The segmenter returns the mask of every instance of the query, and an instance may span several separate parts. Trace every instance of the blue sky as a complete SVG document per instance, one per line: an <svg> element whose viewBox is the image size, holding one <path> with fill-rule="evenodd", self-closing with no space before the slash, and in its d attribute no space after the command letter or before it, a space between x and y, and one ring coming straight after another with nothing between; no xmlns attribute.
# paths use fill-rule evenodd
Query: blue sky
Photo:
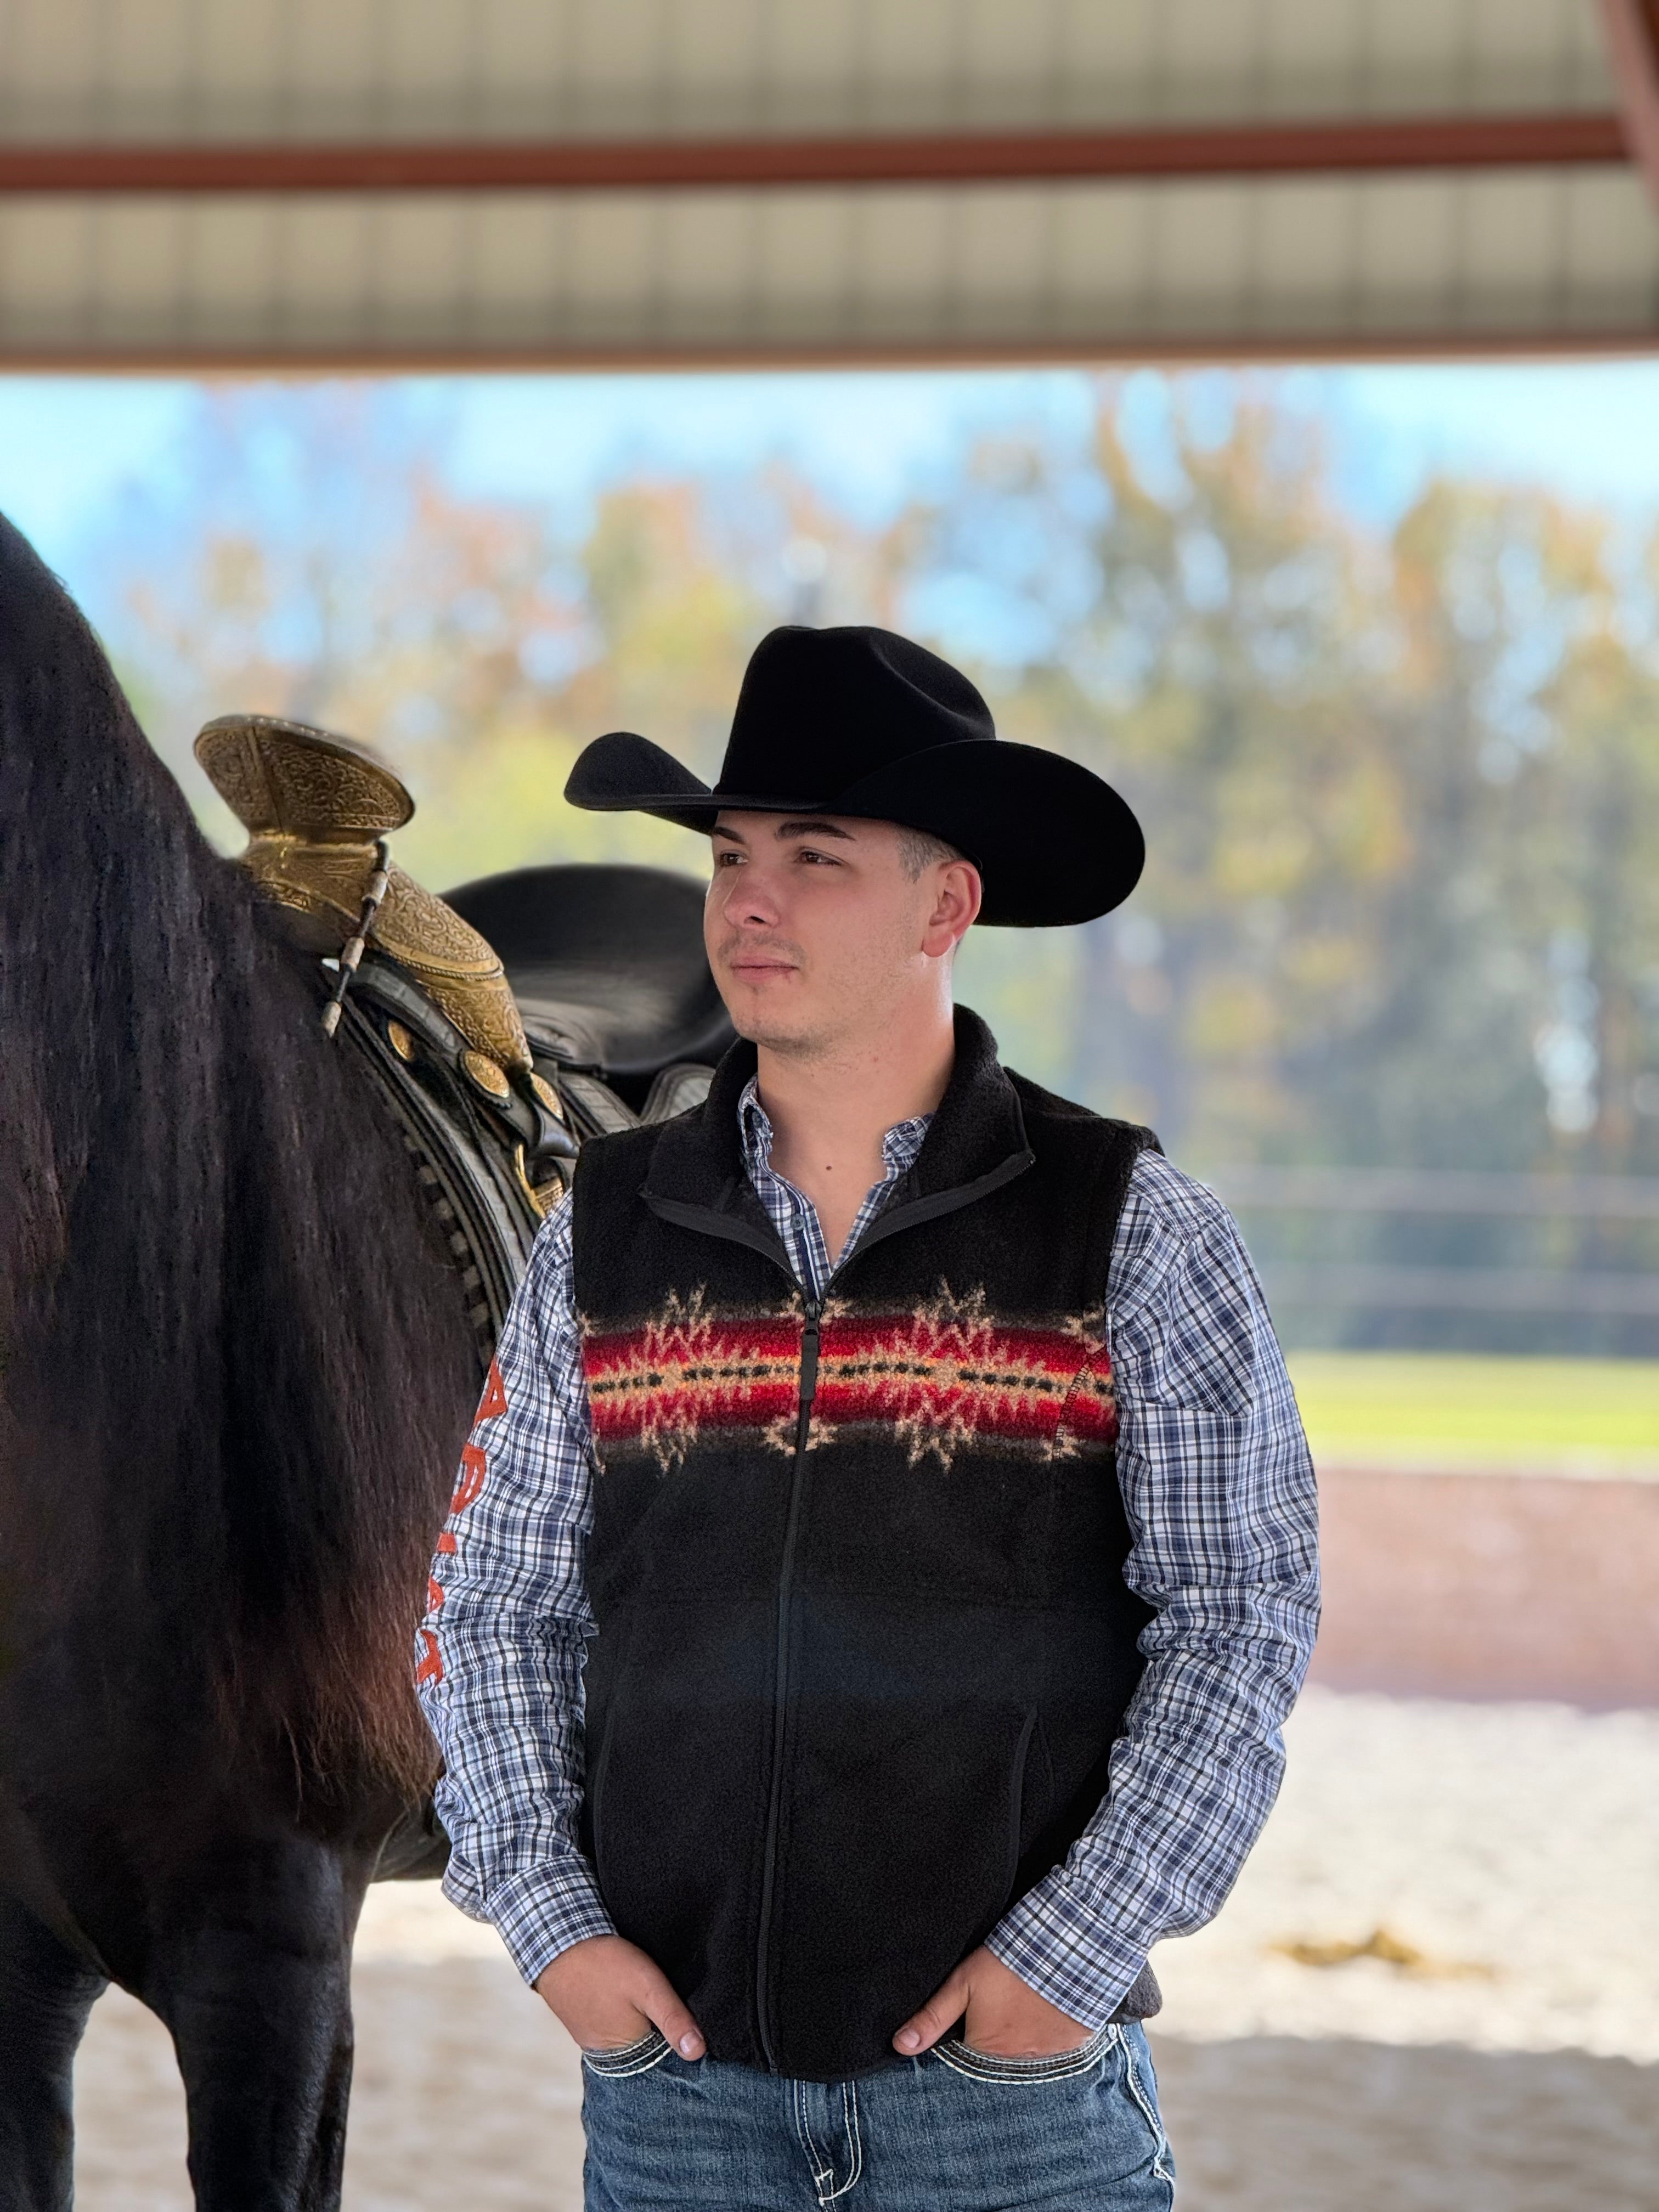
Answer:
<svg viewBox="0 0 1659 2212"><path fill-rule="evenodd" d="M734 469L782 455L801 465L840 503L872 520L921 488L975 429L1039 422L1062 438L1086 420L1090 380L1082 371L1061 370L479 377L418 380L411 391L431 416L460 489L584 501L602 483L638 466ZM1659 360L1547 364L1366 366L1290 371L1279 389L1329 424L1343 495L1359 514L1386 520L1437 467L1539 483L1631 515L1659 512ZM173 439L190 404L191 385L165 379L0 377L0 505L73 580L76 549L125 484L165 485ZM1135 404L1157 408L1161 380L1150 370L1132 380Z"/></svg>

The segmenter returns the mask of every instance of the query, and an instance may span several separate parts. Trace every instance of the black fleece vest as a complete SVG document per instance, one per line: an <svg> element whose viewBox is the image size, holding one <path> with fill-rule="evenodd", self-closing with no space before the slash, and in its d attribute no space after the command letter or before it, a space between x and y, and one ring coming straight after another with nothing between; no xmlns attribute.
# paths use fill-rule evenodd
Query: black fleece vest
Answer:
<svg viewBox="0 0 1659 2212"><path fill-rule="evenodd" d="M1151 1614L1121 1578L1130 1537L1115 1474L1115 1416L1103 1321L1109 1253L1131 1171L1151 1133L1097 1117L1003 1071L985 1025L960 1012L952 1079L914 1167L832 1281L821 1311L805 1300L745 1171L736 1106L756 1055L734 1047L700 1110L585 1146L574 1183L574 1282L599 1462L586 1575L599 1630L587 1657L585 1842L617 1927L654 1957L690 2005L715 2058L830 2081L893 2063L890 2037L1025 1890L1063 1858L1106 1792L1108 1759L1143 1665L1136 1638ZM1136 2015L1158 2007L1149 1973L1125 2004Z"/></svg>

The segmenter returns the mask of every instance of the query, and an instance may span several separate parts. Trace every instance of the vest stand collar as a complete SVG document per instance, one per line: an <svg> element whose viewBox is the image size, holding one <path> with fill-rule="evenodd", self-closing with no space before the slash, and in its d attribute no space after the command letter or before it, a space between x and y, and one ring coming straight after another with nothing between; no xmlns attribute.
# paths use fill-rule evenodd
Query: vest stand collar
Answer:
<svg viewBox="0 0 1659 2212"><path fill-rule="evenodd" d="M922 1220L937 1218L1006 1184L1033 1164L1018 1095L996 1056L995 1041L987 1024L969 1008L955 1009L956 1056L951 1078L915 1162L857 1248ZM757 1066L756 1047L741 1039L722 1058L705 1103L696 1114L665 1126L641 1193L646 1203L659 1217L754 1246L788 1266L781 1243L749 1182L738 1123L738 1103Z"/></svg>

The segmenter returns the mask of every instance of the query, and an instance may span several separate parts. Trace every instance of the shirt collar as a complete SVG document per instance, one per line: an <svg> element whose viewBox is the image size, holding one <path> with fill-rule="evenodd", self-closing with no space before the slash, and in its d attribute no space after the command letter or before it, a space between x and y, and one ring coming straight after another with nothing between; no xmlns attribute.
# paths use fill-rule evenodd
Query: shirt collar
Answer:
<svg viewBox="0 0 1659 2212"><path fill-rule="evenodd" d="M738 1099L738 1115L744 1150L752 1176L769 1173L775 1130L758 1097L757 1078L750 1077ZM890 1179L904 1173L915 1164L933 1117L930 1113L903 1120L888 1129L882 1140L882 1153Z"/></svg>

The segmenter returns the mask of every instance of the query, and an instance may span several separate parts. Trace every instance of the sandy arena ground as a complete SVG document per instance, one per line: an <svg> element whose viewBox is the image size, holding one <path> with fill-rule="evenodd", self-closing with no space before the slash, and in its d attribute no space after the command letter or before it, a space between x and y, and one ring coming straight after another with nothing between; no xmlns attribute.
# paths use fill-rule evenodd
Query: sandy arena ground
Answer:
<svg viewBox="0 0 1659 2212"><path fill-rule="evenodd" d="M1659 1713L1587 1715L1547 1705L1472 1705L1310 1690L1292 1722L1291 1771L1280 1804L1228 1908L1212 1928L1157 1954L1167 1997L1155 2045L1185 2212L1659 2212ZM365 1914L356 1972L359 2053L345 2199L352 2212L574 2212L580 2201L580 2074L563 2033L516 1980L490 1934L455 1916L429 1884L377 1890ZM79 2065L78 2212L187 2212L181 2100L165 2033L139 2007L114 1992L100 2003Z"/></svg>

